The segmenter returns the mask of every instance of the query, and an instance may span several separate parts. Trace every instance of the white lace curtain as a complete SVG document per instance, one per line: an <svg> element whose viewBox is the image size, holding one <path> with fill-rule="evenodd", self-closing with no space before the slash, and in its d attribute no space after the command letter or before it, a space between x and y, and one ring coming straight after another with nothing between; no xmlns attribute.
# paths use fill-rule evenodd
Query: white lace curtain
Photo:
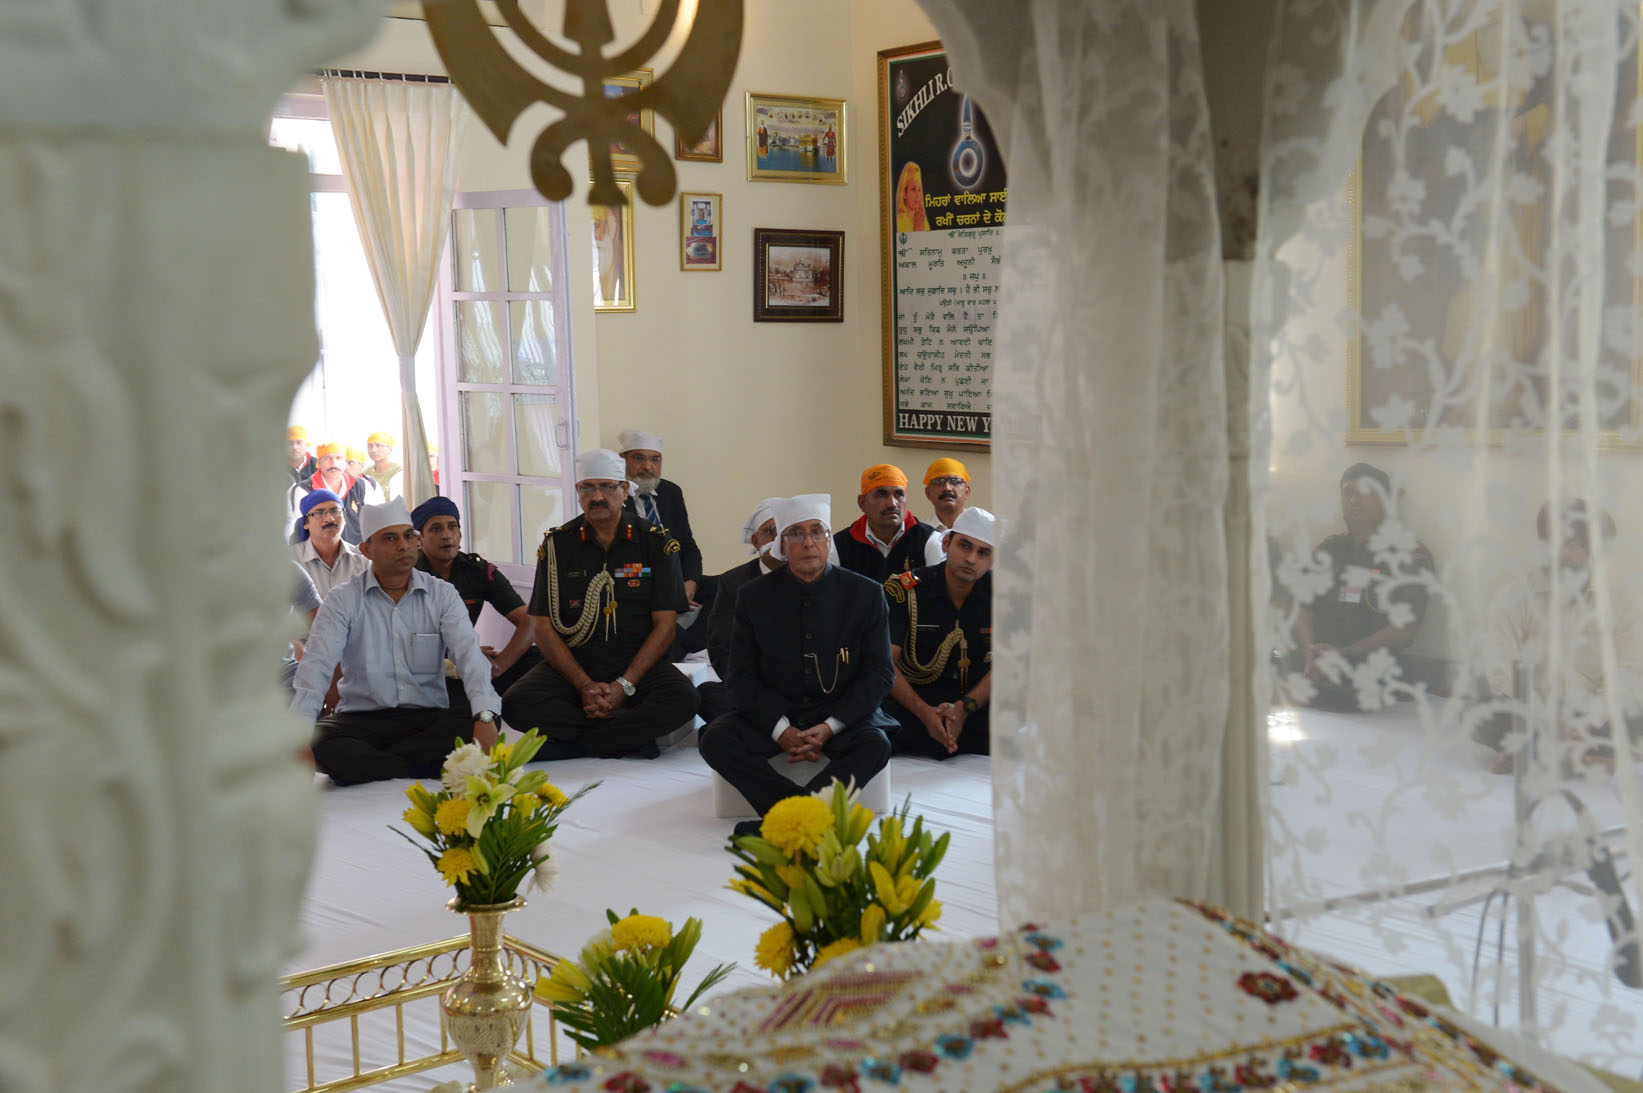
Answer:
<svg viewBox="0 0 1643 1093"><path fill-rule="evenodd" d="M956 67L1006 142L1011 208L994 409L999 506L1011 525L1000 553L994 767L1001 915L1071 911L1154 892L1233 901L1258 882L1263 827L1271 927L1375 972L1437 972L1461 1008L1541 1036L1552 1047L1635 1075L1643 1056L1643 971L1626 911L1639 905L1643 818L1635 761L1643 713L1635 544L1643 540L1643 172L1636 6L1603 0L1279 0L1266 76L1258 251L1251 305L1250 504L1224 482L1244 405L1224 416L1223 314L1207 123L1193 5L1121 0L994 5L977 0L924 0ZM1248 672L1257 663L1256 693L1271 700L1271 788L1249 777L1269 756L1234 695ZM1239 624L1239 517L1256 525L1256 626ZM1252 50L1252 80L1268 58Z"/></svg>
<svg viewBox="0 0 1643 1093"><path fill-rule="evenodd" d="M345 76L328 73L321 78L354 214L398 357L401 388L404 474L403 494L411 507L435 493L426 432L415 382L415 354L422 335L450 219L458 154L470 111L450 84Z"/></svg>
<svg viewBox="0 0 1643 1093"><path fill-rule="evenodd" d="M1594 0L1295 0L1281 4L1268 86L1255 309L1256 386L1271 391L1259 424L1271 445L1260 500L1271 537L1272 606L1261 645L1277 652L1270 904L1286 932L1361 965L1439 973L1464 1009L1539 1031L1552 1046L1633 1075L1643 1066L1643 996L1620 902L1636 907L1643 818L1634 759L1640 702L1634 584L1643 525L1643 343L1637 339L1643 277L1636 5Z"/></svg>
<svg viewBox="0 0 1643 1093"><path fill-rule="evenodd" d="M997 564L993 760L998 886L1003 922L1079 911L1160 893L1210 898L1253 912L1259 893L1259 840L1223 843L1223 833L1255 829L1259 796L1242 775L1223 785L1221 752L1230 710L1228 549L1224 518L1228 460L1221 266L1209 129L1192 3L1034 1L1008 5L925 0L965 88L984 104L1009 164L1010 215L993 393L996 500L1008 528Z"/></svg>

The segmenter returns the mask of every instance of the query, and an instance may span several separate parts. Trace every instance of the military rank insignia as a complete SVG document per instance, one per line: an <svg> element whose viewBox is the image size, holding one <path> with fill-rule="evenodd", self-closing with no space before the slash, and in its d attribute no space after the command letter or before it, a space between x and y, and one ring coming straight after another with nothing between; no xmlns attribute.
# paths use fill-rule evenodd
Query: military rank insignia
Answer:
<svg viewBox="0 0 1643 1093"><path fill-rule="evenodd" d="M669 538L664 545L664 554L678 554L681 550L681 545L677 539Z"/></svg>

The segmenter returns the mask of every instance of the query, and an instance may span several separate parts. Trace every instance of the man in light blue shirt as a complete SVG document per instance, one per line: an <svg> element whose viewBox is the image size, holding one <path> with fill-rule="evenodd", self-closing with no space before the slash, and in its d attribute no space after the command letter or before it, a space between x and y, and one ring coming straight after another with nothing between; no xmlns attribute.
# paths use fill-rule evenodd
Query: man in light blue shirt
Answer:
<svg viewBox="0 0 1643 1093"><path fill-rule="evenodd" d="M497 737L500 700L491 685L491 665L483 654L461 598L452 585L415 569L419 540L402 499L363 507L360 550L371 562L370 569L331 590L316 616L296 678L292 711L310 721L318 719L336 665L342 664L337 711L317 723L313 751L318 769L340 786L393 778L436 778L455 738L471 739L488 749ZM450 708L443 668L447 654L458 667L472 710Z"/></svg>

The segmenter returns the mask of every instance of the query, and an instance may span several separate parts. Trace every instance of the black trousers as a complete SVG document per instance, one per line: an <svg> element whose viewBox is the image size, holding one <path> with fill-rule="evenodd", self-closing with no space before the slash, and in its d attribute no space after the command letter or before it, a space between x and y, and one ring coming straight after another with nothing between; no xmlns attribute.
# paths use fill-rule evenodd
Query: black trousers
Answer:
<svg viewBox="0 0 1643 1093"><path fill-rule="evenodd" d="M696 688L699 699L698 714L706 724L727 713L733 712L735 707L730 695L729 685L723 682L709 681L701 684Z"/></svg>
<svg viewBox="0 0 1643 1093"><path fill-rule="evenodd" d="M741 714L734 712L717 717L701 731L698 744L702 758L752 805L761 816L782 799L821 790L835 779L848 783L852 777L859 788L885 768L890 757L890 743L883 729L872 723L858 722L833 735L821 749L829 763L803 788L771 767L769 759L783 751L767 731L759 728Z"/></svg>
<svg viewBox="0 0 1643 1093"><path fill-rule="evenodd" d="M683 726L693 718L697 708L697 693L687 678L668 662L660 662L635 683L636 692L611 719L590 719L584 713L579 692L545 662L530 670L504 694L502 716L511 728L523 732L536 727L549 742L564 745L559 748L545 747L538 758L617 757L637 752L642 746ZM598 680L603 673L589 672Z"/></svg>
<svg viewBox="0 0 1643 1093"><path fill-rule="evenodd" d="M498 695L502 695L530 670L543 662L540 651L533 645L526 649L513 666L499 676L492 677L492 686ZM468 711L471 707L464 685L459 677L451 678L447 677L447 689L451 707Z"/></svg>
<svg viewBox="0 0 1643 1093"><path fill-rule="evenodd" d="M888 731L894 754L912 754L940 760L959 754L990 754L988 709L983 707L967 717L958 739L956 752L948 753L943 745L933 738L919 718L893 699L887 697L882 706L883 712L895 719L898 724ZM931 705L962 699L962 694L956 698L932 697L920 694Z"/></svg>
<svg viewBox="0 0 1643 1093"><path fill-rule="evenodd" d="M337 713L318 722L312 748L317 768L336 784L344 786L386 779L438 778L445 757L455 746L454 740L471 741L473 737L473 719L467 708L429 707L404 707Z"/></svg>

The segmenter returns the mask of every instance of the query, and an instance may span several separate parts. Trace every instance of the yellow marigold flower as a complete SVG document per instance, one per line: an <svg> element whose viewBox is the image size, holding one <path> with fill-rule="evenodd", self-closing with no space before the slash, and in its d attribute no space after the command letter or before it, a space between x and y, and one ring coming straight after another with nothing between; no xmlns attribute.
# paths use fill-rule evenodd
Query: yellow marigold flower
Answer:
<svg viewBox="0 0 1643 1093"><path fill-rule="evenodd" d="M834 813L826 803L810 796L793 796L780 801L767 812L763 820L760 833L763 838L780 849L791 859L802 853L815 857L820 843L834 825Z"/></svg>
<svg viewBox="0 0 1643 1093"><path fill-rule="evenodd" d="M516 793L509 799L517 813L524 815L529 815L542 807L543 802L541 798L534 793Z"/></svg>
<svg viewBox="0 0 1643 1093"><path fill-rule="evenodd" d="M565 805L568 799L565 793L550 783L545 782L534 791L551 807L559 808Z"/></svg>
<svg viewBox="0 0 1643 1093"><path fill-rule="evenodd" d="M426 837L433 837L435 833L435 824L433 818L427 813L412 805L403 812L403 818L415 831Z"/></svg>
<svg viewBox="0 0 1643 1093"><path fill-rule="evenodd" d="M939 900L931 899L925 909L916 920L916 925L923 927L934 927L934 923L940 919L942 912L942 905Z"/></svg>
<svg viewBox="0 0 1643 1093"><path fill-rule="evenodd" d="M444 851L439 858L437 866L447 885L452 885L465 882L470 875L478 871L478 863L469 849L458 847L453 847Z"/></svg>
<svg viewBox="0 0 1643 1093"><path fill-rule="evenodd" d="M845 937L836 940L823 947L817 952L816 957L812 964L812 969L818 968L830 961L861 948L861 943L853 938Z"/></svg>
<svg viewBox="0 0 1643 1093"><path fill-rule="evenodd" d="M866 945L880 941L888 916L883 907L876 903L871 903L866 909L861 916L860 934L861 944Z"/></svg>
<svg viewBox="0 0 1643 1093"><path fill-rule="evenodd" d="M795 956L795 938L791 927L785 920L768 928L760 937L756 945L755 964L780 979L785 979L792 968Z"/></svg>
<svg viewBox="0 0 1643 1093"><path fill-rule="evenodd" d="M657 916L634 914L621 919L611 927L612 944L618 951L642 951L664 947L672 939L672 929L667 921Z"/></svg>
<svg viewBox="0 0 1643 1093"><path fill-rule="evenodd" d="M452 836L462 835L466 833L465 827L467 818L473 803L465 798L452 798L439 805L434 817L434 824L440 832Z"/></svg>

